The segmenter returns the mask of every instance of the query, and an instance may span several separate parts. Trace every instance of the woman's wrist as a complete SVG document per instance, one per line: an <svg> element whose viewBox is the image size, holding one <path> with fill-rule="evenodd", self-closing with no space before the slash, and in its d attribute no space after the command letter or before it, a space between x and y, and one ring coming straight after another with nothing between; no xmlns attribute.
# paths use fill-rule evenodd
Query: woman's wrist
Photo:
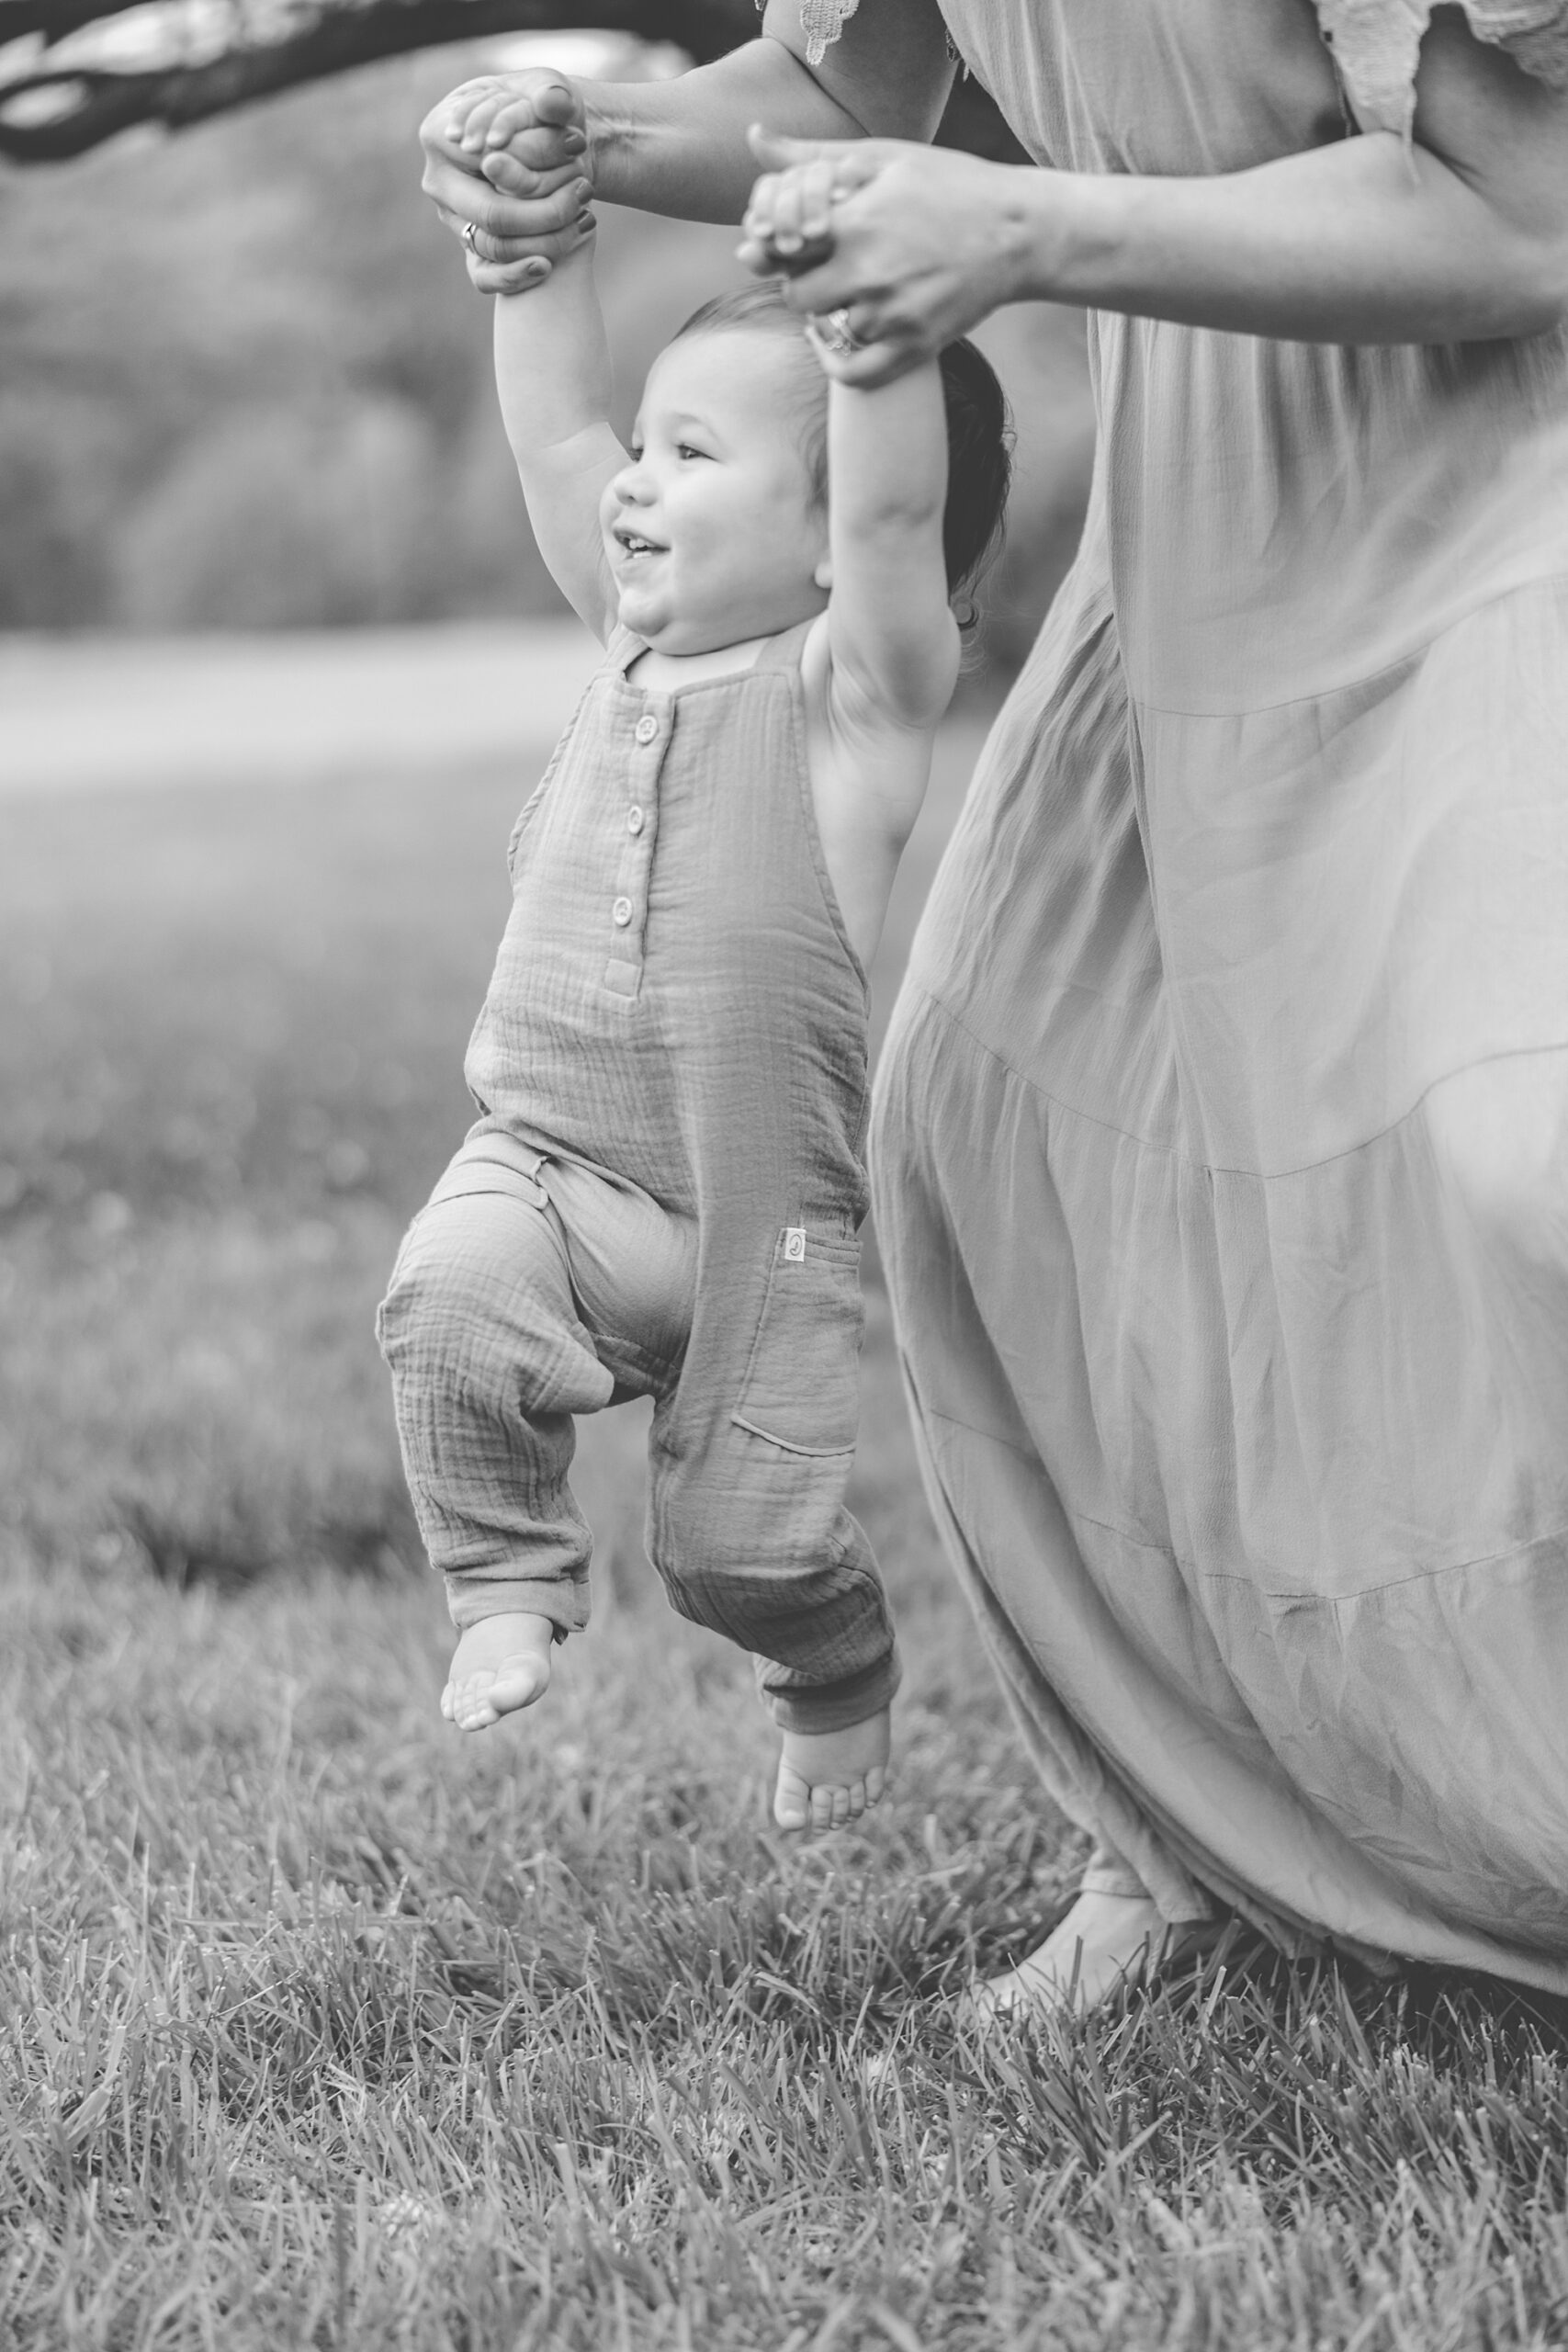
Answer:
<svg viewBox="0 0 1568 2352"><path fill-rule="evenodd" d="M676 217L725 222L739 221L757 172L746 138L750 123L763 119L805 136L840 137L853 125L782 43L765 36L671 81L630 84L573 83L582 105L588 146L583 161L598 198Z"/></svg>
<svg viewBox="0 0 1568 2352"><path fill-rule="evenodd" d="M586 149L581 159L584 175L593 186L595 199L624 203L635 199L631 193L636 184L636 126L623 103L627 94L623 85L574 80L571 85L581 105Z"/></svg>
<svg viewBox="0 0 1568 2352"><path fill-rule="evenodd" d="M1001 266L1009 289L1001 299L1009 302L1041 300L1092 306L1119 277L1118 256L1126 243L1126 180L1111 175L1092 175L1027 165L996 166L1011 184L1004 194L1000 228Z"/></svg>
<svg viewBox="0 0 1568 2352"><path fill-rule="evenodd" d="M1438 343L1533 334L1558 324L1568 300L1568 273L1547 237L1529 238L1458 171L1420 147L1408 156L1391 134L1377 134L1306 151L1234 175L1168 178L997 166L1012 181L998 210L998 300L1044 300L1140 315L1220 332L1328 343Z"/></svg>

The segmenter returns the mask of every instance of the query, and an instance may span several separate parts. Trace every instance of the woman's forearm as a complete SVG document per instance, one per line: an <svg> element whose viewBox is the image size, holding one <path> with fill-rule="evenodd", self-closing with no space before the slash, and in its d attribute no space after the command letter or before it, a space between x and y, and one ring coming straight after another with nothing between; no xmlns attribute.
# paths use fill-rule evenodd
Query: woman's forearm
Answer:
<svg viewBox="0 0 1568 2352"><path fill-rule="evenodd" d="M1556 323L1568 305L1568 217L1519 218L1420 146L1408 152L1392 133L1376 133L1286 158L1244 173L1188 180L1017 173L1007 215L1019 293L1256 335L1337 343L1442 343L1529 334Z"/></svg>
<svg viewBox="0 0 1568 2352"><path fill-rule="evenodd" d="M798 0L770 0L760 39L671 81L627 85L580 84L587 112L590 175L599 197L675 217L738 222L758 170L745 135L759 120L800 138L840 140L868 135L925 141L934 134L953 77L937 0L863 0L815 67L807 65Z"/></svg>
<svg viewBox="0 0 1568 2352"><path fill-rule="evenodd" d="M1445 343L1517 337L1550 329L1568 312L1568 94L1523 73L1512 58L1472 39L1458 11L1438 11L1421 48L1413 142L1375 129L1238 172L1190 178L1062 172L983 164L967 157L876 141L852 151L775 141L775 173L827 163L854 170L855 186L833 204L828 231L795 266L789 299L804 311L844 310L863 351L847 368L847 380L877 383L1008 302L1043 299L1266 338L1349 344ZM759 270L788 262L788 248L769 241L789 209L774 175L761 184L743 254Z"/></svg>
<svg viewBox="0 0 1568 2352"><path fill-rule="evenodd" d="M764 37L673 80L625 85L580 82L589 143L586 164L597 198L680 218L722 221L739 220L757 169L747 145L746 131L753 121L785 116L803 126L798 136L848 140L862 135L862 125L834 101L797 58L779 40Z"/></svg>

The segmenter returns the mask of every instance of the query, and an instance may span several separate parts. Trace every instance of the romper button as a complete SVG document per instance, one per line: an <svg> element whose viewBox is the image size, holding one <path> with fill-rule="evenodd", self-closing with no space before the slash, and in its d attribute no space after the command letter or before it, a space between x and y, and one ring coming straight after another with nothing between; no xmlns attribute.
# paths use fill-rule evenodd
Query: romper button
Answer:
<svg viewBox="0 0 1568 2352"><path fill-rule="evenodd" d="M626 927L630 923L633 912L632 901L624 896L615 901L612 910L613 922L618 927Z"/></svg>
<svg viewBox="0 0 1568 2352"><path fill-rule="evenodd" d="M658 720L652 714L645 714L638 721L635 730L636 740L642 744L647 744L652 741L658 733Z"/></svg>
<svg viewBox="0 0 1568 2352"><path fill-rule="evenodd" d="M640 833L645 821L644 811L640 806L634 806L628 810L627 822L628 831L634 836Z"/></svg>

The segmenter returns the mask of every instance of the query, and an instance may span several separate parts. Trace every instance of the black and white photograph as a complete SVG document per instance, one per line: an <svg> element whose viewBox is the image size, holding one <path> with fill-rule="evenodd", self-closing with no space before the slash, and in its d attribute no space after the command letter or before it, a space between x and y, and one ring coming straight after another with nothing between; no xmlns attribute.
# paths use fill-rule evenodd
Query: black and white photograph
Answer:
<svg viewBox="0 0 1568 2352"><path fill-rule="evenodd" d="M1568 0L0 0L0 2346L6 2352L1561 2352L1568 2344Z"/></svg>

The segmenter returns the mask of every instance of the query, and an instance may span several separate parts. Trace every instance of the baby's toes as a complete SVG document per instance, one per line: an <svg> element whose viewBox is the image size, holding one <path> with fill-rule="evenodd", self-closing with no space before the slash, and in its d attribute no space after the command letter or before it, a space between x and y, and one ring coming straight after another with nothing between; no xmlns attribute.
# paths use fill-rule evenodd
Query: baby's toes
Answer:
<svg viewBox="0 0 1568 2352"><path fill-rule="evenodd" d="M497 1711L492 1702L492 1688L496 1678L491 1673L467 1676L447 1685L452 1702L450 1717L461 1730L471 1731L486 1727L497 1719Z"/></svg>
<svg viewBox="0 0 1568 2352"><path fill-rule="evenodd" d="M776 1781L773 1810L776 1826L786 1830L801 1830L807 1826L813 1793L800 1774L785 1762L781 1760Z"/></svg>

